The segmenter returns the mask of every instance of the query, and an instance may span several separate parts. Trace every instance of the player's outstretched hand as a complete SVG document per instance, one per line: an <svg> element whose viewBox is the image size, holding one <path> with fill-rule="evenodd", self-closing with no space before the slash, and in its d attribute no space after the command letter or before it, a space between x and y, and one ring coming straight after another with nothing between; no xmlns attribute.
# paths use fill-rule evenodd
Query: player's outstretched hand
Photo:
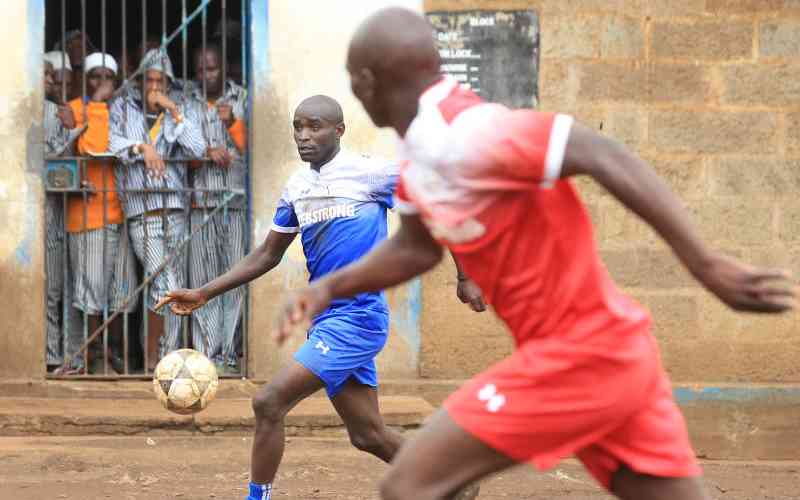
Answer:
<svg viewBox="0 0 800 500"><path fill-rule="evenodd" d="M483 299L482 292L475 282L470 279L459 279L457 287L457 295L461 302L469 305L472 310L476 312L484 312L486 309L486 305Z"/></svg>
<svg viewBox="0 0 800 500"><path fill-rule="evenodd" d="M311 319L324 310L331 303L331 294L324 285L314 284L289 295L280 311L274 335L274 339L278 345L282 345L288 338L297 326L310 323Z"/></svg>
<svg viewBox="0 0 800 500"><path fill-rule="evenodd" d="M156 311L165 305L170 304L171 311L178 315L189 315L195 310L205 305L208 301L204 294L197 289L178 289L169 292L161 299L155 307Z"/></svg>
<svg viewBox="0 0 800 500"><path fill-rule="evenodd" d="M788 272L782 270L757 268L740 262L732 258L722 255L716 255L704 269L697 273L698 279L723 302L735 310L742 311L768 313L776 313L783 312L796 308L796 286L791 280Z"/></svg>

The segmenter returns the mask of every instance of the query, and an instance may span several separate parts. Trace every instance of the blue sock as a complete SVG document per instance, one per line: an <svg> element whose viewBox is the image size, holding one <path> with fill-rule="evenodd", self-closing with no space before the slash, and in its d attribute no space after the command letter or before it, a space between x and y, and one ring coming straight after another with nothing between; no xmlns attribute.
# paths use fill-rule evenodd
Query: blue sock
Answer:
<svg viewBox="0 0 800 500"><path fill-rule="evenodd" d="M263 484L259 484L251 482L249 484L249 495L246 500L271 500L272 483Z"/></svg>

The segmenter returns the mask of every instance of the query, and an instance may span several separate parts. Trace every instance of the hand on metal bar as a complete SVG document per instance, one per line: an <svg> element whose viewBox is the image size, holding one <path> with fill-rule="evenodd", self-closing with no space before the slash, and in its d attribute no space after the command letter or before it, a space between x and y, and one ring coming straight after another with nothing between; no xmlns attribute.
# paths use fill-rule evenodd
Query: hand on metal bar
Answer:
<svg viewBox="0 0 800 500"><path fill-rule="evenodd" d="M148 175L153 178L159 179L163 177L166 171L166 164L153 145L147 144L140 144L140 148L143 154L144 159Z"/></svg>

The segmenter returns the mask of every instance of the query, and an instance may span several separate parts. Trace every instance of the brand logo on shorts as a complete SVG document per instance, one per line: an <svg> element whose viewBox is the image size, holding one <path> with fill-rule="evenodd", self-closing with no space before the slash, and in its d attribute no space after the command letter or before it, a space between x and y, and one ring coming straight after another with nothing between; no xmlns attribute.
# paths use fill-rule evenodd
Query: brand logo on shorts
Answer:
<svg viewBox="0 0 800 500"><path fill-rule="evenodd" d="M316 348L314 349L318 349L321 351L322 355L326 355L330 350L330 346L329 348L323 341L318 341L314 347Z"/></svg>
<svg viewBox="0 0 800 500"><path fill-rule="evenodd" d="M481 401L486 402L486 407L489 412L494 413L498 412L506 403L506 399L504 395L497 393L497 387L493 384L486 384L478 393L478 399Z"/></svg>

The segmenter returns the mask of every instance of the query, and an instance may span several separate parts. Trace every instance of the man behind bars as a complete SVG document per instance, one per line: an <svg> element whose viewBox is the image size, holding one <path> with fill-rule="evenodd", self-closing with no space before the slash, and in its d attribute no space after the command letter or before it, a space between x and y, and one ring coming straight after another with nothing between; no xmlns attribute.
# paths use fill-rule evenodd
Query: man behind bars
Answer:
<svg viewBox="0 0 800 500"><path fill-rule="evenodd" d="M186 192L186 163L168 160L172 158L202 158L207 148L200 125L202 119L199 113L200 104L177 88L170 60L164 50L152 50L147 52L140 66L144 80L143 85L127 85L121 97L112 102L109 113L110 124L109 151L120 158L115 174L134 251L145 272L145 279L155 274L160 266L175 253L185 233L188 198ZM148 308L146 344L147 370L152 372L161 356L179 346L181 319L168 311L156 312L155 305L168 290L184 286L185 263L179 255L154 277L145 300Z"/></svg>
<svg viewBox="0 0 800 500"><path fill-rule="evenodd" d="M48 372L58 369L63 361L63 352L61 327L62 317L62 305L69 302L64 291L65 245L63 195L59 193L48 193L46 199L46 251L45 255L47 286L47 324L46 361ZM45 95L43 120L45 157L52 157L71 154L73 143L80 131L75 128L75 120L70 108L64 105L72 80L72 69L68 54L61 52L53 51L44 54L44 87ZM77 332L77 328L65 328L68 334ZM74 351L68 350L67 355L73 355ZM74 363L81 363L80 359L74 359Z"/></svg>
<svg viewBox="0 0 800 500"><path fill-rule="evenodd" d="M80 193L69 197L66 226L69 237L69 250L72 279L72 297L74 307L88 316L88 334L94 332L102 323L104 313L109 314L120 309L127 297L137 287L135 265L130 247L128 234L123 231L123 214L116 190L113 163L95 160L87 162L82 170L82 185L88 194ZM112 55L96 52L85 58L83 68L87 83L87 95L69 102L77 127L87 126L77 142L77 153L82 156L107 152L109 140L109 113L108 102L113 96L118 67ZM122 337L123 318L119 317L110 324L109 333L113 351L110 356L111 368L120 373L124 371L124 363L120 353ZM91 351L87 363L90 373L102 373L104 358L98 340ZM137 298L133 296L126 309L130 313L135 307Z"/></svg>
<svg viewBox="0 0 800 500"><path fill-rule="evenodd" d="M228 205L228 210L219 212L203 225L204 219L210 211L224 202L224 193L201 191L193 193L192 228L202 226L201 232L191 240L190 249L189 281L191 287L198 288L224 273L244 257L246 225L244 192L247 172L244 156L247 137L246 117L247 91L230 79L223 81L223 57L219 45L212 43L194 50L195 79L193 92L196 100L208 103L203 109L203 133L208 144L207 155L212 162L191 161L194 189L231 190L239 191ZM239 329L244 292L243 287L239 287L214 299L192 316L193 347L204 353L216 364L219 371L237 371L237 333Z"/></svg>

